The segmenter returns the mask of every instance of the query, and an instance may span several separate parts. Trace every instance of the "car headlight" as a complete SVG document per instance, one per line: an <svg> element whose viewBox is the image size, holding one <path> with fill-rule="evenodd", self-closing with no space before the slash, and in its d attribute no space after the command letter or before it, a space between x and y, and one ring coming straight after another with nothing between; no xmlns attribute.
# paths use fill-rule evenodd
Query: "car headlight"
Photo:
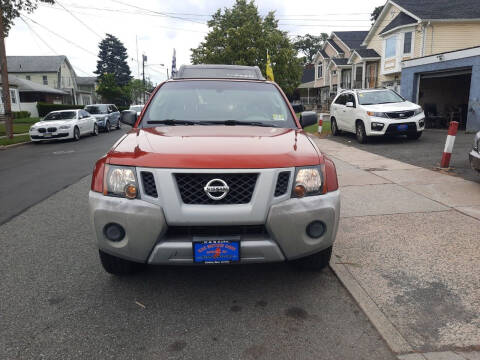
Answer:
<svg viewBox="0 0 480 360"><path fill-rule="evenodd" d="M307 167L305 168L297 168L293 191L293 195L296 197L301 198L305 196L318 195L322 193L322 187L323 183L322 178L320 167Z"/></svg>
<svg viewBox="0 0 480 360"><path fill-rule="evenodd" d="M388 118L389 117L385 114L387 113L381 112L375 112L367 111L367 115L371 116L372 117Z"/></svg>
<svg viewBox="0 0 480 360"><path fill-rule="evenodd" d="M420 106L420 108L414 110L414 116L422 113L423 111L423 110Z"/></svg>
<svg viewBox="0 0 480 360"><path fill-rule="evenodd" d="M31 127L30 130L31 131L35 131L38 130L34 127Z"/></svg>
<svg viewBox="0 0 480 360"><path fill-rule="evenodd" d="M58 128L60 129L70 129L71 127L71 125L63 125Z"/></svg>
<svg viewBox="0 0 480 360"><path fill-rule="evenodd" d="M125 197L129 199L133 199L137 198L138 192L138 186L135 172L134 168L130 167L116 166L108 165L105 170L106 174L104 188L104 195L116 196L121 197Z"/></svg>

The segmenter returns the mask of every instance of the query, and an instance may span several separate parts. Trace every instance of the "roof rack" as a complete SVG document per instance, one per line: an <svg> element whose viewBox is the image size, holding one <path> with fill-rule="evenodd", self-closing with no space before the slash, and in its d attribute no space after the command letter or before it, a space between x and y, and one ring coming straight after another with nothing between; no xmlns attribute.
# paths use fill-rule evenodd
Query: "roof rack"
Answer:
<svg viewBox="0 0 480 360"><path fill-rule="evenodd" d="M265 80L258 66L225 65L218 64L210 65L182 65L173 79L209 79L213 78L218 79L236 79L259 80Z"/></svg>

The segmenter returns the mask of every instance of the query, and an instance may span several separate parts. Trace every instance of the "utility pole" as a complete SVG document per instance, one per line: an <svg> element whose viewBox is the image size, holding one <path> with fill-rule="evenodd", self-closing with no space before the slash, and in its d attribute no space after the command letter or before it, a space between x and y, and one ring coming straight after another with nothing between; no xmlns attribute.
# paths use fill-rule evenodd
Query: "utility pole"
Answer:
<svg viewBox="0 0 480 360"><path fill-rule="evenodd" d="M147 61L147 57L144 53L142 56L142 72L143 80L142 78L143 84L143 102L145 105L146 100L145 93L145 62Z"/></svg>
<svg viewBox="0 0 480 360"><path fill-rule="evenodd" d="M0 64L1 72L2 94L2 99L6 120L5 122L6 126L6 132L7 138L13 138L12 118L11 109L11 103L9 86L6 54L4 37L5 31L3 21L3 16L1 8L0 11Z"/></svg>

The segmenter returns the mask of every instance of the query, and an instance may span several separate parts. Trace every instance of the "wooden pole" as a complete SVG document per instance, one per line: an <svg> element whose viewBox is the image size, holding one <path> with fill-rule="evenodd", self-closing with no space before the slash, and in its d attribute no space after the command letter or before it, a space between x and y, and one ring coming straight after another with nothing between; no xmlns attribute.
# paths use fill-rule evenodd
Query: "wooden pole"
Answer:
<svg viewBox="0 0 480 360"><path fill-rule="evenodd" d="M12 116L11 111L11 105L10 92L8 78L8 74L6 54L4 37L5 31L3 21L3 16L1 8L0 10L0 66L1 72L2 94L2 100L4 108L5 116L6 132L7 138L13 138Z"/></svg>

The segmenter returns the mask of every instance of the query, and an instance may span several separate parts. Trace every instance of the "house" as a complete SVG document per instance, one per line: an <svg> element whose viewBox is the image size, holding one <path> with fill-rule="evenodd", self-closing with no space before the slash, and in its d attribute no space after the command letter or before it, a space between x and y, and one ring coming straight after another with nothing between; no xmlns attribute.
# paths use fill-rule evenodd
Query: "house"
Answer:
<svg viewBox="0 0 480 360"><path fill-rule="evenodd" d="M480 98L480 91L477 80L480 75L478 64L480 41L480 8L477 0L458 0L454 2L447 0L388 0L379 16L363 41L362 45L380 55L377 67L376 87L384 87L393 88L409 100L423 105L427 116L427 125L444 127L453 119L459 121L461 127L471 131L480 129L480 113L477 105ZM355 56L351 61L358 61Z"/></svg>
<svg viewBox="0 0 480 360"><path fill-rule="evenodd" d="M62 54L57 56L7 56L7 63L8 73L17 77L23 79L52 88L61 90L66 93L62 98L61 103L70 104L77 104L77 93L78 89L75 72L67 57Z"/></svg>
<svg viewBox="0 0 480 360"><path fill-rule="evenodd" d="M315 81L315 69L314 64L306 64L303 69L302 74L301 82L297 89L300 99L301 103L305 105L311 105L316 104L317 99L316 94L314 87Z"/></svg>
<svg viewBox="0 0 480 360"><path fill-rule="evenodd" d="M78 77L77 75L76 81L78 89L77 90L77 104L86 105L92 104L97 102L96 86L97 86L97 77Z"/></svg>
<svg viewBox="0 0 480 360"><path fill-rule="evenodd" d="M64 97L70 94L66 91L57 89L28 80L8 74L11 100L11 111L29 111L33 117L38 117L37 102L57 103L61 104ZM3 115L5 110L1 98L0 99L0 115ZM0 90L1 88L1 81L0 83Z"/></svg>

